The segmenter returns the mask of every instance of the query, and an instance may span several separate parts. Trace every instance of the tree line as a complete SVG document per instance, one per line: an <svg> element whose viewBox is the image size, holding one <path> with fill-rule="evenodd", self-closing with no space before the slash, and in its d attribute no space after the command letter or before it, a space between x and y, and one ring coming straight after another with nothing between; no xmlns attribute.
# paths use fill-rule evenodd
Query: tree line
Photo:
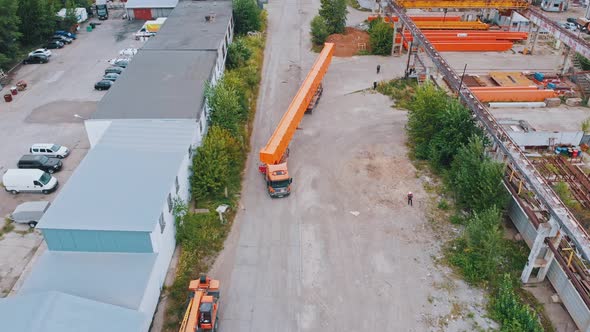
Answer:
<svg viewBox="0 0 590 332"><path fill-rule="evenodd" d="M0 68L5 69L19 60L28 49L40 46L54 33L56 29L67 29L77 22L74 14L74 8L79 7L89 8L91 4L90 0L0 0L0 43ZM56 14L62 8L66 8L66 18L61 20Z"/></svg>

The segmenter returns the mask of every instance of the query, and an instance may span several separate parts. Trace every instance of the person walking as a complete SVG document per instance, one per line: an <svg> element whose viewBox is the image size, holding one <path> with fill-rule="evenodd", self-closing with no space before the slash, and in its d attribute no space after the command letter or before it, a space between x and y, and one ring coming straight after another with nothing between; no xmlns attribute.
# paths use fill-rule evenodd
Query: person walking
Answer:
<svg viewBox="0 0 590 332"><path fill-rule="evenodd" d="M408 192L407 197L408 201L408 205L413 206L413 200L412 202L413 197L413 193L412 192Z"/></svg>
<svg viewBox="0 0 590 332"><path fill-rule="evenodd" d="M377 65L376 70L377 74L381 73L380 72L380 67L381 69L380 65Z"/></svg>

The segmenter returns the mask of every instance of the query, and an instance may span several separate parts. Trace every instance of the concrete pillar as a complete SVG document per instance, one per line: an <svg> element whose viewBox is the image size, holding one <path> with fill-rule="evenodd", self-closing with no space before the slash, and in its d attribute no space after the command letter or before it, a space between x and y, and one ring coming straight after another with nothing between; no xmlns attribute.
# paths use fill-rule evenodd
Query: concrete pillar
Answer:
<svg viewBox="0 0 590 332"><path fill-rule="evenodd" d="M395 22L393 25L393 38L391 54L393 56L395 54L395 50L397 45L396 46L396 41L397 25ZM402 41L400 38L400 43L402 43Z"/></svg>
<svg viewBox="0 0 590 332"><path fill-rule="evenodd" d="M544 280L548 271L549 268L554 258L554 254L552 250L547 250L545 255L544 258L545 262L545 266L540 268L539 273L538 271L537 279L539 282ZM551 240L553 244L557 249L558 247L563 235L560 231L557 236Z"/></svg>
<svg viewBox="0 0 590 332"><path fill-rule="evenodd" d="M540 26L537 26L537 28L532 39L532 44L530 50L531 55L534 54L534 50L536 46L537 41L540 30L541 29Z"/></svg>
<svg viewBox="0 0 590 332"><path fill-rule="evenodd" d="M537 230L537 235L533 243L528 259L527 263L524 268L521 275L521 281L528 284L530 276L535 265L536 260L541 250L545 245L544 241L546 237L550 234L551 228L548 223L541 223Z"/></svg>
<svg viewBox="0 0 590 332"><path fill-rule="evenodd" d="M567 46L565 48L565 53L564 57L563 66L561 73L563 75L565 75L569 69L570 65L570 60L569 62L571 50L571 48Z"/></svg>

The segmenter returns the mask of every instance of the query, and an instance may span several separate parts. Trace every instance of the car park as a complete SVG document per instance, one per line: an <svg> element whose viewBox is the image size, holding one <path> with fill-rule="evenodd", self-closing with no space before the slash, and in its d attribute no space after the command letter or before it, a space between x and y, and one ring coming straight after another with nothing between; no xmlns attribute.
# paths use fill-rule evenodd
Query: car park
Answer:
<svg viewBox="0 0 590 332"><path fill-rule="evenodd" d="M41 48L36 50L35 50L29 53L29 56L40 54L49 57L52 55L52 52L46 48Z"/></svg>
<svg viewBox="0 0 590 332"><path fill-rule="evenodd" d="M40 54L36 54L34 55L30 55L21 62L24 64L44 63L46 63L50 60L49 59L47 56Z"/></svg>
<svg viewBox="0 0 590 332"><path fill-rule="evenodd" d="M57 189L58 183L57 179L48 173L38 169L9 169L3 174L2 183L6 191L16 195L21 192L25 192L49 194L50 193Z"/></svg>
<svg viewBox="0 0 590 332"><path fill-rule="evenodd" d="M70 44L72 43L72 39L64 36L59 35L55 35L50 39L60 41L66 44Z"/></svg>
<svg viewBox="0 0 590 332"><path fill-rule="evenodd" d="M50 206L50 202L46 201L33 201L22 203L16 207L14 211L8 215L8 219L16 223L23 224L28 224L32 228L36 226L44 214Z"/></svg>
<svg viewBox="0 0 590 332"><path fill-rule="evenodd" d="M102 80L98 82L97 82L94 87L97 90L107 90L111 87L114 82L110 80Z"/></svg>
<svg viewBox="0 0 590 332"><path fill-rule="evenodd" d="M108 73L103 76L103 80L116 81L120 75L115 73Z"/></svg>
<svg viewBox="0 0 590 332"><path fill-rule="evenodd" d="M39 169L47 172L51 174L58 171L62 169L62 161L58 158L53 157L49 157L42 155L25 155L17 162L17 167L20 169Z"/></svg>
<svg viewBox="0 0 590 332"><path fill-rule="evenodd" d="M45 46L45 48L50 49L56 49L63 48L65 44L59 41L56 40L48 42Z"/></svg>
<svg viewBox="0 0 590 332"><path fill-rule="evenodd" d="M108 74L113 73L121 75L123 73L124 69L125 68L119 67L113 66L115 67L110 67L106 69L105 70L105 74Z"/></svg>
<svg viewBox="0 0 590 332"><path fill-rule="evenodd" d="M43 155L51 157L64 158L68 156L70 151L67 147L56 144L50 143L36 143L38 144L33 144L29 150L31 154L39 155Z"/></svg>
<svg viewBox="0 0 590 332"><path fill-rule="evenodd" d="M77 35L73 33L64 31L65 30L59 30L55 32L55 35L59 35L67 37L73 39L77 39Z"/></svg>

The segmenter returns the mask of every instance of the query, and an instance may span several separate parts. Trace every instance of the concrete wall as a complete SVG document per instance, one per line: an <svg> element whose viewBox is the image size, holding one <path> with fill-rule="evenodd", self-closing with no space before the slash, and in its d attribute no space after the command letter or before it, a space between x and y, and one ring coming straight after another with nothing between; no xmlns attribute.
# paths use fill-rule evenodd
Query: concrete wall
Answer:
<svg viewBox="0 0 590 332"><path fill-rule="evenodd" d="M508 131L509 135L513 138L518 145L522 147L527 146L546 146L563 144L566 145L572 145L576 146L580 144L584 133L581 131L562 132L540 131L520 132L512 131Z"/></svg>
<svg viewBox="0 0 590 332"><path fill-rule="evenodd" d="M94 147L102 137L107 128L109 127L112 122L111 120L85 120L84 123L87 134L91 147Z"/></svg>
<svg viewBox="0 0 590 332"><path fill-rule="evenodd" d="M581 298L563 270L556 260L553 260L547 273L547 277L551 283L578 327L583 331L590 332L590 311ZM515 199L511 197L508 214L513 223L530 248L537 234L537 231ZM540 254L541 258L545 253L543 251Z"/></svg>
<svg viewBox="0 0 590 332"><path fill-rule="evenodd" d="M150 278L146 287L144 293L142 300L138 309L137 310L145 315L145 320L141 329L141 331L148 331L154 316L159 300L162 285L159 281L158 273L156 268L154 268L151 274ZM160 260L160 257L156 258Z"/></svg>
<svg viewBox="0 0 590 332"><path fill-rule="evenodd" d="M88 230L43 229L42 232L49 250L60 251L102 252L148 253L153 252L150 234L146 232L112 231Z"/></svg>

